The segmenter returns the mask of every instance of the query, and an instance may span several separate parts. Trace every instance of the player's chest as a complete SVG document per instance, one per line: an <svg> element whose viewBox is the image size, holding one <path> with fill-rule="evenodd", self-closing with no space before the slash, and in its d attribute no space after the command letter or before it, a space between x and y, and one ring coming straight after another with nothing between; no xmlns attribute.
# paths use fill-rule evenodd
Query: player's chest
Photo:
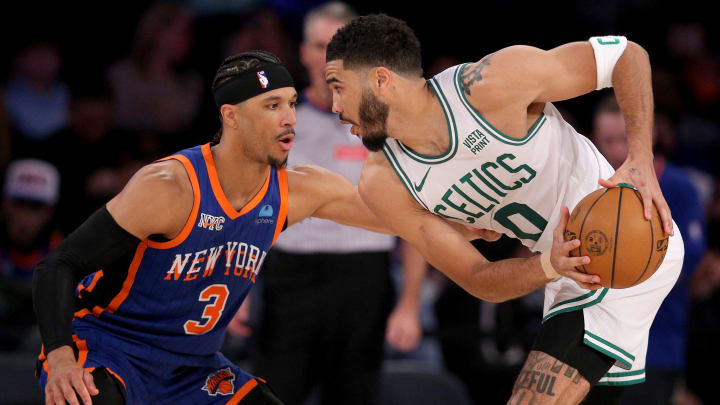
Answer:
<svg viewBox="0 0 720 405"><path fill-rule="evenodd" d="M488 145L477 147L486 142L482 137L470 138L475 139L465 150L461 149L453 159L440 164L419 164L419 162L406 162L408 183L411 193L427 210L446 218L473 224L488 221L493 217L493 212L503 205L508 199L508 194L515 194L528 186L537 176L538 170L534 167L536 163L520 149L514 150L502 145L495 147ZM477 154L470 151L474 147L478 149Z"/></svg>

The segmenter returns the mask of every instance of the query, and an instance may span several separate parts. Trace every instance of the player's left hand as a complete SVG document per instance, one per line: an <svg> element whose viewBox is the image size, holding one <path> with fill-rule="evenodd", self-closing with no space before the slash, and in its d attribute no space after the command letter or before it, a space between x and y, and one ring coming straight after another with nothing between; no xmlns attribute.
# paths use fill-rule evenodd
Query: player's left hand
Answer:
<svg viewBox="0 0 720 405"><path fill-rule="evenodd" d="M406 305L398 304L388 318L386 332L386 341L395 349L402 352L407 352L416 349L420 342L422 335L422 329L420 323L418 311Z"/></svg>
<svg viewBox="0 0 720 405"><path fill-rule="evenodd" d="M624 183L632 185L637 188L643 200L645 219L651 220L652 206L653 202L658 210L666 234L673 235L673 223L670 209L662 193L659 185L651 156L648 157L628 157L622 165L617 170L613 176L606 180L599 178L599 184L604 187L608 188L617 187L620 183Z"/></svg>

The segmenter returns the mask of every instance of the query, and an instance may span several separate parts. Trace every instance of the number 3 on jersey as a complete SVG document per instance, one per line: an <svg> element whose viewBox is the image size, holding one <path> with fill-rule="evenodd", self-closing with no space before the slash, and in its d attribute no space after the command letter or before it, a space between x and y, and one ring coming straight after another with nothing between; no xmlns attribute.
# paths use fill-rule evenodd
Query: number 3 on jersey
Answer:
<svg viewBox="0 0 720 405"><path fill-rule="evenodd" d="M186 334L195 335L204 334L212 329L220 318L224 310L229 293L227 286L223 284L213 284L204 289L199 296L199 301L211 301L214 297L214 302L210 303L206 305L201 316L205 323L192 320L185 321L184 328Z"/></svg>

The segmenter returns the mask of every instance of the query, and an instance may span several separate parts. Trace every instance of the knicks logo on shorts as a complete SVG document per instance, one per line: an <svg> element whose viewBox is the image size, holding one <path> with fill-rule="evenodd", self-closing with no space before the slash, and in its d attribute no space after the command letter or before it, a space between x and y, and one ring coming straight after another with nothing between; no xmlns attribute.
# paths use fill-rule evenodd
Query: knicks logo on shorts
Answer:
<svg viewBox="0 0 720 405"><path fill-rule="evenodd" d="M201 389L205 391L211 396L222 395L232 395L234 392L234 384L235 376L229 367L228 367L210 374L207 378L204 387Z"/></svg>

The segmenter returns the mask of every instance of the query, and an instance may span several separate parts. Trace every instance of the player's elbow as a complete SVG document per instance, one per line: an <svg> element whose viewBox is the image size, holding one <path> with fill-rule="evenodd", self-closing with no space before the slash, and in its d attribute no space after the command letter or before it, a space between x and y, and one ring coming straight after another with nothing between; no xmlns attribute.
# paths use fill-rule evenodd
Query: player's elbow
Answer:
<svg viewBox="0 0 720 405"><path fill-rule="evenodd" d="M649 62L649 55L647 51L641 46L635 42L631 41L627 42L626 52L632 54L635 58Z"/></svg>

